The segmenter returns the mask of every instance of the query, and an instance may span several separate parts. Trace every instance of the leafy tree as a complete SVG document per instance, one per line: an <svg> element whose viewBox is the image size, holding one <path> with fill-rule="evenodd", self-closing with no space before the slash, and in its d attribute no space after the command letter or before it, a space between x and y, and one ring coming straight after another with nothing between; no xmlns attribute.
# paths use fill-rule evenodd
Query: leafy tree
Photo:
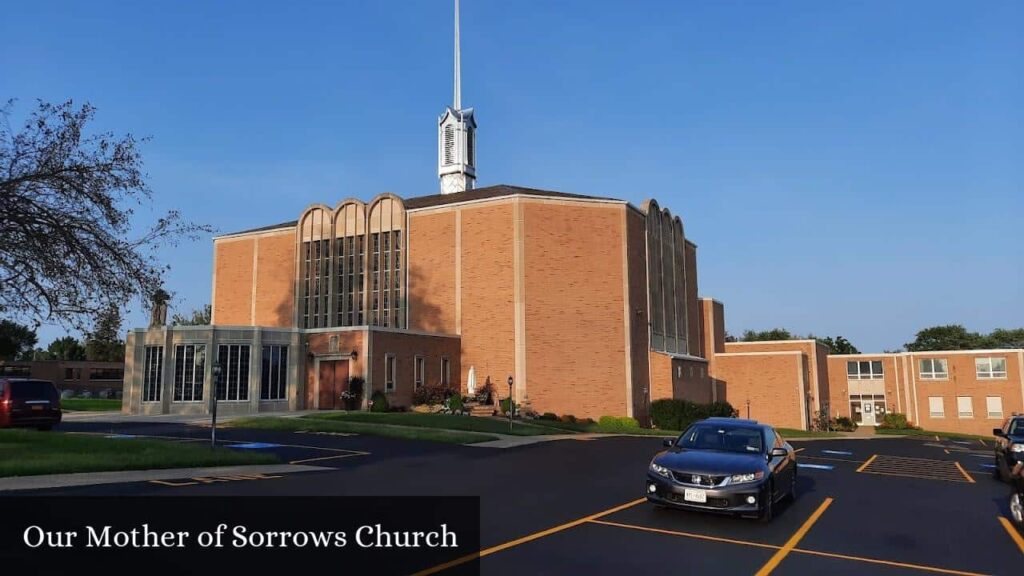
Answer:
<svg viewBox="0 0 1024 576"><path fill-rule="evenodd" d="M211 304L207 304L200 308L192 310L189 315L173 314L171 322L172 325L195 326L206 326L211 324L212 308Z"/></svg>
<svg viewBox="0 0 1024 576"><path fill-rule="evenodd" d="M982 346L986 348L1024 348L1024 328L1019 328L1015 329L996 329L987 335L983 337Z"/></svg>
<svg viewBox="0 0 1024 576"><path fill-rule="evenodd" d="M904 345L906 350L913 352L947 350L964 350L981 348L985 338L975 332L971 332L961 325L943 325L923 329L917 333L914 341Z"/></svg>
<svg viewBox="0 0 1024 576"><path fill-rule="evenodd" d="M741 336L740 341L745 342L764 341L801 339L784 328L775 328L769 330L761 331L745 330Z"/></svg>
<svg viewBox="0 0 1024 576"><path fill-rule="evenodd" d="M67 360L86 360L86 354L85 349L77 339L71 336L67 336L53 341L47 348L48 358L41 359Z"/></svg>
<svg viewBox="0 0 1024 576"><path fill-rule="evenodd" d="M120 337L122 321L120 310L113 306L102 311L97 316L92 330L86 334L85 347L86 358L90 361L123 361L125 357L124 341Z"/></svg>
<svg viewBox="0 0 1024 576"><path fill-rule="evenodd" d="M842 336L837 336L833 339L832 337L817 338L818 342L828 346L833 354L859 354L860 352L855 346Z"/></svg>
<svg viewBox="0 0 1024 576"><path fill-rule="evenodd" d="M9 320L2 320L0 323L0 360L9 360L22 359L26 354L30 354L38 340L34 330L28 327Z"/></svg>
<svg viewBox="0 0 1024 576"><path fill-rule="evenodd" d="M9 121L15 101L10 101L0 108L0 314L22 316L38 322L55 322L83 328L87 319L112 306L120 306L136 297L148 298L160 285L160 279L167 269L156 260L155 248L177 244L182 238L194 239L211 228L183 221L178 211L169 211L134 237L140 223L133 221L134 206L144 203L151 197L136 140L130 134L118 138L109 133L86 135L86 128L96 111L89 103L76 108L70 100L57 105L39 101L18 132L12 129Z"/></svg>

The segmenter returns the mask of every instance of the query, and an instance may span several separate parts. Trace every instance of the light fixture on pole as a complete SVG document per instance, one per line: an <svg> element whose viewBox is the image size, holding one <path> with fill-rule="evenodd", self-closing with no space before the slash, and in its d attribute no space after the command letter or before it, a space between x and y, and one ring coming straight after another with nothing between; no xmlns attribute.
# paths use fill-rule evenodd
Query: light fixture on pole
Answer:
<svg viewBox="0 0 1024 576"><path fill-rule="evenodd" d="M508 410L509 418L509 430L511 434L513 427L513 417L515 406L513 398L513 389L514 383L513 376L510 375L507 380L509 388L509 396L508 394L509 406Z"/></svg>
<svg viewBox="0 0 1024 576"><path fill-rule="evenodd" d="M212 366L213 384L210 394L211 428L211 448L216 448L217 402L217 391L220 386L221 378L223 371L219 358Z"/></svg>

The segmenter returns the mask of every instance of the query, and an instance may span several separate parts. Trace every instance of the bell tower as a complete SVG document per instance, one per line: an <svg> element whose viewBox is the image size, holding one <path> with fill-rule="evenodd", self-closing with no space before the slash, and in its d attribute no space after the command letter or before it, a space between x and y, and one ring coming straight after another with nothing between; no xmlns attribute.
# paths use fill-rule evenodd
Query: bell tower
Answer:
<svg viewBox="0 0 1024 576"><path fill-rule="evenodd" d="M438 173L440 181L440 193L445 194L455 193L473 189L475 184L476 136L476 124L472 108L463 109L461 105L461 68L460 45L459 0L455 0L454 51L454 87L453 104L445 109L438 122Z"/></svg>

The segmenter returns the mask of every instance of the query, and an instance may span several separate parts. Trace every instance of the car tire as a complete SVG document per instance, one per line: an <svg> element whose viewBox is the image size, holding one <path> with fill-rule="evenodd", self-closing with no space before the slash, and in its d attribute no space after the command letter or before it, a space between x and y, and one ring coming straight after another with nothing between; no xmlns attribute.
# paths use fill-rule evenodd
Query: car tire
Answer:
<svg viewBox="0 0 1024 576"><path fill-rule="evenodd" d="M773 486L770 482L765 492L764 502L758 516L758 520L762 523L770 523L774 515L774 502L773 495L774 491Z"/></svg>

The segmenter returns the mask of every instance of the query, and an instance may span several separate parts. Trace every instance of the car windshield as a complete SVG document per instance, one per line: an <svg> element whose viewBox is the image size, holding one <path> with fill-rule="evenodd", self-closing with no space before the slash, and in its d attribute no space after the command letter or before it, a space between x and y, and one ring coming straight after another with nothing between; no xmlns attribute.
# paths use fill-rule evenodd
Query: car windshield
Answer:
<svg viewBox="0 0 1024 576"><path fill-rule="evenodd" d="M744 453L763 453L762 435L759 429L707 423L705 424L697 424L688 429L679 439L676 444L680 448L700 450L713 450Z"/></svg>
<svg viewBox="0 0 1024 576"><path fill-rule="evenodd" d="M1016 419L1011 422L1008 432L1008 434L1013 435L1024 434L1024 419Z"/></svg>

